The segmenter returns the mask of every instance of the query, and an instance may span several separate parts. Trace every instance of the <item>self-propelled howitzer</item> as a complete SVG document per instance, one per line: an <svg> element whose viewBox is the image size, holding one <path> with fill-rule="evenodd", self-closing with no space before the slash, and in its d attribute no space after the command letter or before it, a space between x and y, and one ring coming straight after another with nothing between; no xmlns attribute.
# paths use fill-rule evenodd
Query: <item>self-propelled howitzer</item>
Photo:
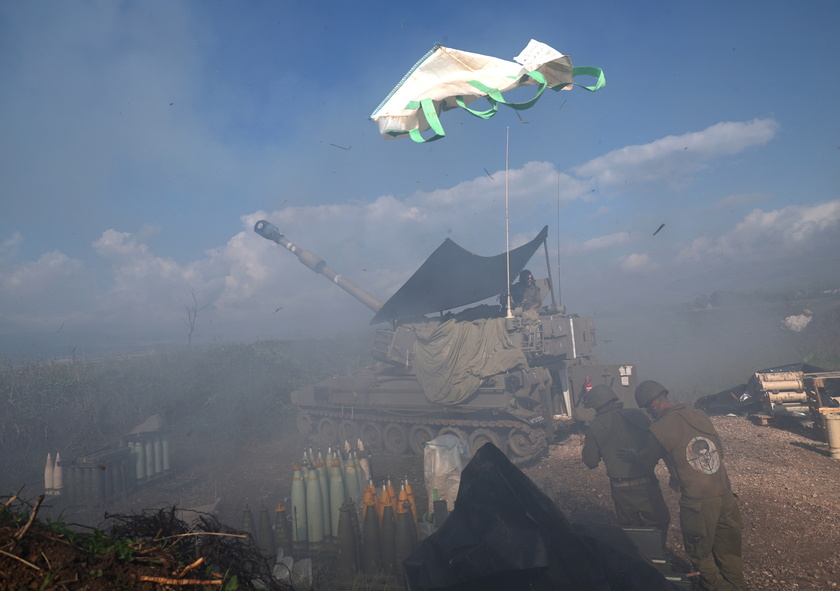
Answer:
<svg viewBox="0 0 840 591"><path fill-rule="evenodd" d="M291 394L298 411L297 426L301 433L326 446L360 438L367 448L398 455L410 452L422 455L425 442L447 432L469 441L471 450L491 441L518 464L540 457L557 434L574 422L592 419L592 410L584 408L583 397L593 385L608 384L627 406L632 406L637 373L632 365L605 365L593 354L595 335L593 319L566 314L564 307L553 305L540 308L536 314L513 310L509 314L504 306L481 304L454 314L448 311L479 302L507 291L508 260L511 274L517 274L546 240L547 226L530 243L493 257L476 256L447 239L391 298L384 303L330 268L320 257L291 243L273 224L261 219L254 231L288 249L305 265L335 283L374 312L371 324L390 323L390 328L376 330L371 351L374 363L350 374L334 376ZM540 292L544 297L551 284L543 279Z"/></svg>

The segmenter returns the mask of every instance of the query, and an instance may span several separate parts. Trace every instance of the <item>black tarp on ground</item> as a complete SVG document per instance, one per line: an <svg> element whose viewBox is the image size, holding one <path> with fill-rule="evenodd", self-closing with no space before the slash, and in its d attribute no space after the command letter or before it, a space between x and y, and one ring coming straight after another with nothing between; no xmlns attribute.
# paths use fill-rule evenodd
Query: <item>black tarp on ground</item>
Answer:
<svg viewBox="0 0 840 591"><path fill-rule="evenodd" d="M507 292L507 258L505 253L489 257L476 255L464 249L450 239L446 239L396 293L383 306L369 323L374 324L423 315L428 313L448 310L467 305ZM548 226L545 226L533 241L510 251L510 262L511 280L516 277L547 237Z"/></svg>
<svg viewBox="0 0 840 591"><path fill-rule="evenodd" d="M439 530L423 541L415 552L403 563L408 591L463 591L477 589L492 591L540 590L599 591L655 591L675 588L650 564L642 559L620 529L613 527L574 528L549 498L492 444L484 444L463 471L455 509Z"/></svg>

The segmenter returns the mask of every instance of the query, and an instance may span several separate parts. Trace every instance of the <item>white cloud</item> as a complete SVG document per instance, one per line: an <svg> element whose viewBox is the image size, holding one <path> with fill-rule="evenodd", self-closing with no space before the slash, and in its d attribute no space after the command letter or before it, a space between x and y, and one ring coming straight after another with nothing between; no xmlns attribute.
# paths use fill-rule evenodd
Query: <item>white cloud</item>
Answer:
<svg viewBox="0 0 840 591"><path fill-rule="evenodd" d="M0 319L7 321L21 321L32 327L42 327L46 325L59 326L60 320L87 308L87 303L95 294L95 289L83 262L77 259L73 259L58 251L52 251L41 255L37 260L20 263L10 258L0 268ZM12 243L19 244L19 237L14 237ZM10 242L6 241L4 247Z"/></svg>
<svg viewBox="0 0 840 591"><path fill-rule="evenodd" d="M622 257L618 260L619 268L626 274L648 274L658 270L662 267L657 263L653 262L649 254L645 253L633 253L628 256Z"/></svg>
<svg viewBox="0 0 840 591"><path fill-rule="evenodd" d="M177 264L173 259L157 257L151 253L146 245L140 242L130 233L109 229L104 232L100 239L93 243L96 253L112 262L115 273L116 290L130 290L148 286L147 281L157 279L171 280L175 278L190 279L193 273Z"/></svg>
<svg viewBox="0 0 840 591"><path fill-rule="evenodd" d="M579 176L592 179L597 182L600 189L606 191L620 187L664 180L674 183L703 169L709 162L724 156L736 154L749 147L764 144L773 139L779 126L773 119L756 119L748 122L724 122L713 125L701 131L675 136L668 136L646 144L630 146L615 150L575 168L574 173Z"/></svg>
<svg viewBox="0 0 840 591"><path fill-rule="evenodd" d="M750 204L755 204L762 201L767 201L773 197L765 193L746 193L729 195L716 202L709 205L707 211L715 211L746 206Z"/></svg>
<svg viewBox="0 0 840 591"><path fill-rule="evenodd" d="M224 266L228 273L224 278L224 288L217 301L218 306L234 306L238 302L246 301L254 296L258 286L266 284L270 277L270 270L266 260L265 248L257 248L244 232L240 232L229 240L223 251L222 257Z"/></svg>
<svg viewBox="0 0 840 591"><path fill-rule="evenodd" d="M20 246L22 242L22 234L19 232L15 232L11 237L1 242L0 243L0 271L6 270L11 265L13 260L17 258Z"/></svg>
<svg viewBox="0 0 840 591"><path fill-rule="evenodd" d="M36 261L22 264L16 267L13 272L2 278L3 288L10 291L14 290L22 296L27 296L49 289L57 283L56 279L70 277L82 270L82 261L70 259L62 253L54 251L43 255Z"/></svg>
<svg viewBox="0 0 840 591"><path fill-rule="evenodd" d="M677 254L677 262L699 262L723 259L736 260L743 262L780 257L790 257L816 250L828 239L836 246L837 233L840 226L840 201L831 201L810 206L798 205L770 211L755 209L733 228L720 236L701 235Z"/></svg>
<svg viewBox="0 0 840 591"><path fill-rule="evenodd" d="M565 246L564 252L570 254L580 252L600 251L614 246L630 242L632 236L627 232L621 232L593 238L580 243L570 243Z"/></svg>
<svg viewBox="0 0 840 591"><path fill-rule="evenodd" d="M457 219L461 216L471 216L477 212L490 216L498 216L505 202L505 186L507 181L509 202L517 216L526 217L534 208L549 205L555 208L559 200L563 204L585 197L590 188L589 184L563 173L558 173L553 164L545 162L528 162L521 167L509 169L506 174L505 170L492 171L486 175L462 182L448 188L417 194L409 201L435 214L437 218Z"/></svg>
<svg viewBox="0 0 840 591"><path fill-rule="evenodd" d="M213 266L213 257L182 265L170 258L157 256L134 234L108 229L93 244L95 253L111 262L113 282L110 288L100 293L93 304L96 315L113 329L122 331L135 330L141 331L156 330L165 333L180 332L186 306L192 305L192 293L196 295L200 307L209 306L216 298L222 282L222 277L205 278L202 270Z"/></svg>

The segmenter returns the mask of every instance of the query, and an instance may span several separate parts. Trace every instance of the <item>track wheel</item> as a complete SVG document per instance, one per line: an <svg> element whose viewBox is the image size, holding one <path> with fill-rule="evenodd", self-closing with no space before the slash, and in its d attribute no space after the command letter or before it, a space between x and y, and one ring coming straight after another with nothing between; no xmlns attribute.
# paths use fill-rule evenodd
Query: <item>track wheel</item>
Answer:
<svg viewBox="0 0 840 591"><path fill-rule="evenodd" d="M299 433L305 437L309 437L312 433L314 424L311 416L307 413L303 412L299 412L296 418L296 427Z"/></svg>
<svg viewBox="0 0 840 591"><path fill-rule="evenodd" d="M505 451L505 447L504 442L498 434L488 429L479 428L473 431L469 437L469 445L471 453L475 454L480 447L487 443L491 443L503 452Z"/></svg>
<svg viewBox="0 0 840 591"><path fill-rule="evenodd" d="M383 433L383 445L386 452L393 455L403 455L407 452L409 443L408 434L408 429L404 424L392 423L385 426Z"/></svg>
<svg viewBox="0 0 840 591"><path fill-rule="evenodd" d="M421 424L412 426L408 435L410 450L416 455L424 456L425 443L435 438L436 433L436 429L428 425L423 425Z"/></svg>
<svg viewBox="0 0 840 591"><path fill-rule="evenodd" d="M448 435L446 434L454 435L460 439L468 441L468 437L465 431L457 427L449 426L440 429L438 435Z"/></svg>
<svg viewBox="0 0 840 591"><path fill-rule="evenodd" d="M359 425L355 421L347 420L342 420L338 426L339 446L344 445L344 441L349 442L351 448L355 449L359 435Z"/></svg>
<svg viewBox="0 0 840 591"><path fill-rule="evenodd" d="M336 444L338 439L338 426L336 420L328 417L324 417L319 421L317 429L319 444L326 446L331 446Z"/></svg>
<svg viewBox="0 0 840 591"><path fill-rule="evenodd" d="M516 427L511 429L508 435L508 444L509 456L514 463L519 462L526 461L536 457L540 450L539 442L534 440L529 432L521 428Z"/></svg>
<svg viewBox="0 0 840 591"><path fill-rule="evenodd" d="M371 421L367 421L362 424L359 431L359 436L367 450L380 450L382 447L382 428L380 424Z"/></svg>

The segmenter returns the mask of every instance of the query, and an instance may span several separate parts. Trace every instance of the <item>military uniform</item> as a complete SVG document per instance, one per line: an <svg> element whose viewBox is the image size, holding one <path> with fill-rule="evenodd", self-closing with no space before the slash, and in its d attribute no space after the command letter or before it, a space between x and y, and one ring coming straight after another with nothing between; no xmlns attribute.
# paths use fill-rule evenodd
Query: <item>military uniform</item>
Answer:
<svg viewBox="0 0 840 591"><path fill-rule="evenodd" d="M708 416L702 410L686 408L682 405L676 405L665 409L649 429L652 436L640 454L640 460L644 462L663 457L671 473L679 482L681 494L680 503L680 523L686 552L695 568L700 572L701 583L710 591L746 590L742 569L741 540L742 521L723 462L723 448L719 437Z"/></svg>
<svg viewBox="0 0 840 591"><path fill-rule="evenodd" d="M598 409L596 417L584 430L585 435L582 456L584 463L593 470L603 458L610 479L612 496L618 524L622 526L634 526L657 527L661 532L664 547L670 521L670 513L662 495L659 483L653 471L654 462L647 465L621 459L616 453L623 448L642 449L648 438L648 431L651 421L641 409L624 409L621 402L614 400Z"/></svg>
<svg viewBox="0 0 840 591"><path fill-rule="evenodd" d="M520 274L518 282L511 285L510 292L512 302L514 307L521 307L525 313L538 307L542 302L542 295L538 286L533 282L533 276L529 270L525 269ZM531 283L527 282L529 277L532 279Z"/></svg>
<svg viewBox="0 0 840 591"><path fill-rule="evenodd" d="M541 293L538 287L533 283L531 284L526 284L520 303L523 310L530 310L540 305L542 301Z"/></svg>

